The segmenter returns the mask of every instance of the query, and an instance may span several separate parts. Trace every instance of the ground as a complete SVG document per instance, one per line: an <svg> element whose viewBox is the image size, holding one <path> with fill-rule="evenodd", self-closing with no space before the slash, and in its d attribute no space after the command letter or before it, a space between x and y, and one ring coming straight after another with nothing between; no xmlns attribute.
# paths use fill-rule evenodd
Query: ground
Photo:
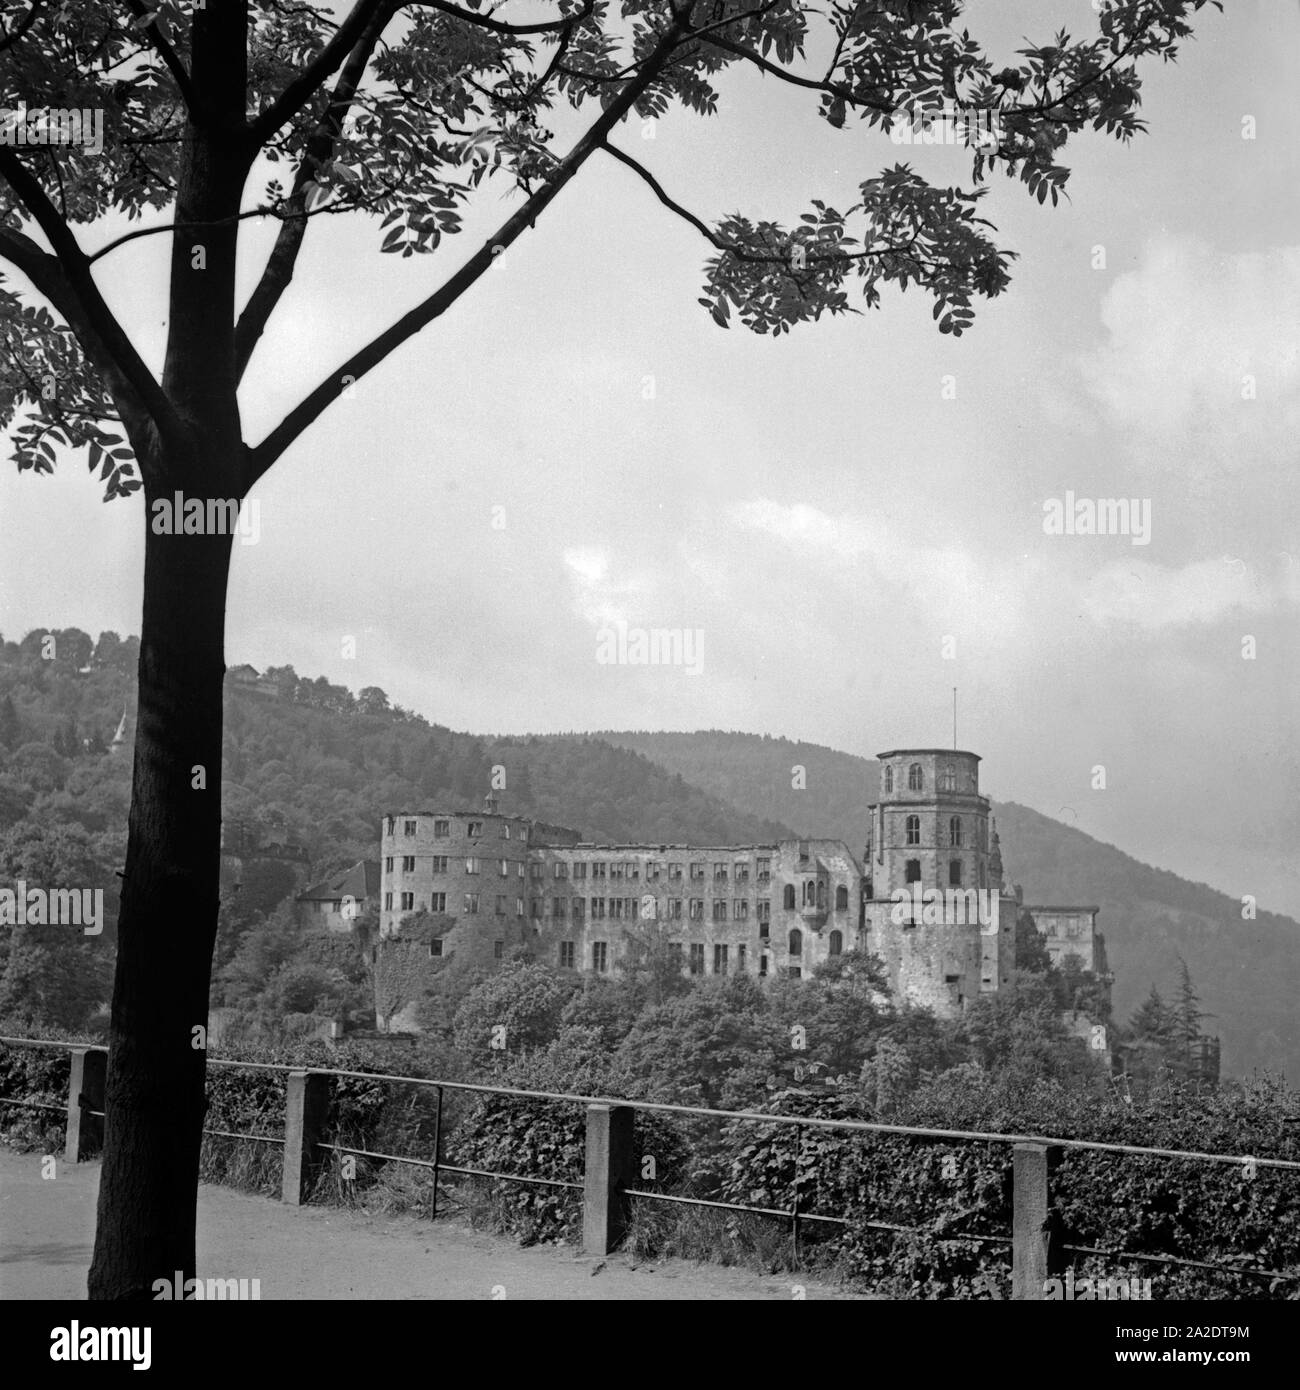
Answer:
<svg viewBox="0 0 1300 1390"><path fill-rule="evenodd" d="M764 1276L734 1269L669 1260L634 1266L628 1256L586 1257L569 1248L521 1248L513 1242L442 1218L435 1224L416 1217L373 1216L329 1207L292 1208L271 1199L204 1184L198 1201L198 1273L203 1277L259 1279L261 1299L334 1299L793 1300L802 1285L806 1299L845 1299L853 1296L826 1283L795 1276ZM42 1155L0 1150L0 1300L30 1299L83 1300L92 1246L100 1164L67 1165L57 1159L54 1178L42 1178Z"/></svg>

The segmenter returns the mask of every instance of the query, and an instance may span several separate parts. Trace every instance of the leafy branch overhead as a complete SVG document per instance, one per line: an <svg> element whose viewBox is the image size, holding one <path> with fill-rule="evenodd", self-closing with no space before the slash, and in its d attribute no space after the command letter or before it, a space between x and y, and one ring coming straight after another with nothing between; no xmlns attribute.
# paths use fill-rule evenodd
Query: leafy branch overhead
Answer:
<svg viewBox="0 0 1300 1390"><path fill-rule="evenodd" d="M1070 172L1060 160L1069 136L1091 128L1125 141L1142 128L1140 63L1174 58L1196 11L1219 0L1103 0L1085 38L1065 33L997 60L964 28L964 0L835 0L824 10L793 0L568 0L525 6L518 0L356 0L349 9L278 0L113 0L94 6L39 0L0 0L0 105L11 111L74 110L102 120L102 143L37 141L0 143L0 256L12 270L0 287L0 423L10 430L18 468L49 472L60 450L83 450L113 497L165 479L164 461L200 452L201 432L171 372L154 373L114 316L107 295L119 246L157 236L172 254L169 325L194 316L189 256L210 241L234 248L244 221L273 220L278 232L249 299L208 322L204 351L232 395L294 274L312 222L349 213L374 218L381 252L430 257L461 230L465 213L498 179L516 201L495 235L430 284L421 302L317 385L259 444L243 442L231 482L241 496L341 393L454 303L537 218L597 151L634 171L664 206L696 228L711 247L700 301L718 324L778 335L805 321L878 307L885 285L926 291L940 331L958 336L973 322L975 300L1003 292L1013 256L978 210L994 172L1019 180L1039 203L1059 201ZM657 119L677 106L704 118L718 115L723 77L762 81L771 119L809 101L852 160L886 155L884 170L862 169L834 205L814 197L792 223L682 207L658 172L635 161L614 138L628 118ZM888 162L890 132L916 112L939 108L979 119L955 124L971 161L967 186L935 186L908 163ZM234 172L235 204L218 211L189 195L196 153ZM112 215L130 226L112 237L95 225ZM849 136L852 125L875 134L874 142Z"/></svg>

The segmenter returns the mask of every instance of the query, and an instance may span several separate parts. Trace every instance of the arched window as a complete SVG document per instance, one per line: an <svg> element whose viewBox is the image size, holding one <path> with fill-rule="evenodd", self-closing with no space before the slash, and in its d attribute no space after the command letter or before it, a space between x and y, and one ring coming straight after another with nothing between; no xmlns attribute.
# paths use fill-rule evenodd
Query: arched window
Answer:
<svg viewBox="0 0 1300 1390"><path fill-rule="evenodd" d="M950 845L953 847L961 847L962 843L962 823L960 817L955 816L950 818L949 825L949 833Z"/></svg>
<svg viewBox="0 0 1300 1390"><path fill-rule="evenodd" d="M905 866L905 883L919 882L921 878L921 867L919 859L907 859Z"/></svg>
<svg viewBox="0 0 1300 1390"><path fill-rule="evenodd" d="M840 931L836 930L829 933L828 946L828 951L830 956L837 956L842 953L843 945L843 937Z"/></svg>
<svg viewBox="0 0 1300 1390"><path fill-rule="evenodd" d="M796 906L796 893L794 884L786 884L784 888L783 902L786 909L794 909Z"/></svg>
<svg viewBox="0 0 1300 1390"><path fill-rule="evenodd" d="M816 887L816 905L819 910L826 910L827 906L827 882L819 880Z"/></svg>
<svg viewBox="0 0 1300 1390"><path fill-rule="evenodd" d="M956 777L955 772L952 766L948 765L943 768L940 775L940 789L944 791L955 791L956 785Z"/></svg>
<svg viewBox="0 0 1300 1390"><path fill-rule="evenodd" d="M810 879L804 882L802 896L802 905L806 908L816 906L816 887L814 881Z"/></svg>
<svg viewBox="0 0 1300 1390"><path fill-rule="evenodd" d="M797 929L792 929L789 934L788 943L789 955L793 957L798 957L802 955L802 935L801 931Z"/></svg>
<svg viewBox="0 0 1300 1390"><path fill-rule="evenodd" d="M905 821L905 837L907 846L918 846L920 842L920 817L915 815L909 815Z"/></svg>
<svg viewBox="0 0 1300 1390"><path fill-rule="evenodd" d="M894 789L894 772L891 765L886 765L883 771L883 789L886 794L892 793Z"/></svg>
<svg viewBox="0 0 1300 1390"><path fill-rule="evenodd" d="M848 888L844 885L839 885L836 890L836 911L846 911L848 908Z"/></svg>
<svg viewBox="0 0 1300 1390"><path fill-rule="evenodd" d="M949 882L950 886L959 887L962 885L962 862L957 859L952 859L949 864Z"/></svg>
<svg viewBox="0 0 1300 1390"><path fill-rule="evenodd" d="M920 791L924 789L923 771L921 765L915 763L909 766L908 775L908 789L914 791Z"/></svg>

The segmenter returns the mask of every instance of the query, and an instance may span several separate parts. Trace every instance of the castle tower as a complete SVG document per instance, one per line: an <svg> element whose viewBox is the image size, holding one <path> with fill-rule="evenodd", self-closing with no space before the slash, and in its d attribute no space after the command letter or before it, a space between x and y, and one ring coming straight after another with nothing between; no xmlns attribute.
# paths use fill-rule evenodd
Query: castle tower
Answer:
<svg viewBox="0 0 1300 1390"><path fill-rule="evenodd" d="M869 949L886 961L896 1001L925 1005L943 1016L959 1015L981 993L993 992L1009 982L1014 953L1015 902L1003 895L1002 867L988 799L979 792L979 756L966 750L932 749L894 749L880 754L879 800L870 807L864 911Z"/></svg>

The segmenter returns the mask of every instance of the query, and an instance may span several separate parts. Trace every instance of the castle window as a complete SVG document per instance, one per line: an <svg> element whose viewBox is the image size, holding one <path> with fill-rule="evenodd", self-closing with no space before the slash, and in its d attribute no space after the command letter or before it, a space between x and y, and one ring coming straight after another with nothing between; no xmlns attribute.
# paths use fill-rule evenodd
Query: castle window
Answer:
<svg viewBox="0 0 1300 1390"><path fill-rule="evenodd" d="M668 877L670 881L680 881L683 877L683 867L681 863L669 863L668 868Z"/></svg>
<svg viewBox="0 0 1300 1390"><path fill-rule="evenodd" d="M585 861L574 862L572 877L575 879L585 879L587 876L587 865Z"/></svg>
<svg viewBox="0 0 1300 1390"><path fill-rule="evenodd" d="M431 895L431 911L435 913L446 913L446 892L436 892Z"/></svg>
<svg viewBox="0 0 1300 1390"><path fill-rule="evenodd" d="M607 876L607 866L605 861L594 861L591 866L592 871L591 875L592 879L605 879Z"/></svg>
<svg viewBox="0 0 1300 1390"><path fill-rule="evenodd" d="M748 920L749 912L749 903L747 899L734 900L733 909L733 919L737 921L744 921Z"/></svg>
<svg viewBox="0 0 1300 1390"><path fill-rule="evenodd" d="M683 913L683 900L680 898L674 898L669 900L668 905L668 916L670 920L681 920Z"/></svg>
<svg viewBox="0 0 1300 1390"><path fill-rule="evenodd" d="M727 903L725 899L714 900L712 907L712 920L716 922L725 922L727 919Z"/></svg>
<svg viewBox="0 0 1300 1390"><path fill-rule="evenodd" d="M714 946L714 959L713 974L718 975L726 975L728 963L728 948L726 944Z"/></svg>
<svg viewBox="0 0 1300 1390"><path fill-rule="evenodd" d="M816 885L812 879L804 881L802 888L802 905L804 908L815 907L816 903Z"/></svg>
<svg viewBox="0 0 1300 1390"><path fill-rule="evenodd" d="M648 882L657 881L661 878L662 868L662 864L658 861L647 861L646 868L646 878Z"/></svg>
<svg viewBox="0 0 1300 1390"><path fill-rule="evenodd" d="M848 888L844 885L838 885L836 891L836 911L846 911L848 908Z"/></svg>
<svg viewBox="0 0 1300 1390"><path fill-rule="evenodd" d="M448 872L448 856L433 856L431 861L432 867L432 872L436 874Z"/></svg>
<svg viewBox="0 0 1300 1390"><path fill-rule="evenodd" d="M919 882L921 878L921 864L919 859L908 859L905 863L905 883Z"/></svg>
<svg viewBox="0 0 1300 1390"><path fill-rule="evenodd" d="M558 880L567 878L568 868L567 863L563 861L555 861L553 871L554 878Z"/></svg>
<svg viewBox="0 0 1300 1390"><path fill-rule="evenodd" d="M499 872L501 877L505 878L509 876L509 860L505 859L501 859L499 862Z"/></svg>
<svg viewBox="0 0 1300 1390"><path fill-rule="evenodd" d="M396 818L391 816L387 818L387 829L386 833L391 836L395 833Z"/></svg>
<svg viewBox="0 0 1300 1390"><path fill-rule="evenodd" d="M713 877L715 882L720 882L725 883L728 879L728 865L724 862L715 862L713 866Z"/></svg>
<svg viewBox="0 0 1300 1390"><path fill-rule="evenodd" d="M605 973L607 969L607 943L603 941L592 942L592 969L599 973Z"/></svg>
<svg viewBox="0 0 1300 1390"><path fill-rule="evenodd" d="M499 827L499 838L510 840L510 826L506 821L501 821Z"/></svg>
<svg viewBox="0 0 1300 1390"><path fill-rule="evenodd" d="M689 968L691 976L704 975L704 945L700 943L691 943L689 954Z"/></svg>
<svg viewBox="0 0 1300 1390"><path fill-rule="evenodd" d="M430 958L438 958L442 956L443 952L443 940L436 938L429 942L429 954Z"/></svg>
<svg viewBox="0 0 1300 1390"><path fill-rule="evenodd" d="M770 859L764 858L760 858L757 862L757 880L760 886L767 885L770 881Z"/></svg>
<svg viewBox="0 0 1300 1390"><path fill-rule="evenodd" d="M961 887L962 882L962 862L958 859L952 859L949 864L949 886Z"/></svg>
<svg viewBox="0 0 1300 1390"><path fill-rule="evenodd" d="M750 874L749 862L746 860L737 860L734 864L734 877L737 882L748 882Z"/></svg>
<svg viewBox="0 0 1300 1390"><path fill-rule="evenodd" d="M943 768L940 774L940 790L951 792L956 790L956 776L953 767L949 765Z"/></svg>
<svg viewBox="0 0 1300 1390"><path fill-rule="evenodd" d="M761 940L768 940L770 932L770 922L765 919L760 921L759 926L759 936Z"/></svg>
<svg viewBox="0 0 1300 1390"><path fill-rule="evenodd" d="M908 815L905 821L905 841L908 846L920 846L920 817L915 815Z"/></svg>
<svg viewBox="0 0 1300 1390"><path fill-rule="evenodd" d="M522 860L517 862L517 876L521 879L525 877L525 864Z"/></svg>
<svg viewBox="0 0 1300 1390"><path fill-rule="evenodd" d="M408 911L413 910L414 906L414 894L410 892L403 892L401 895L401 911Z"/></svg>
<svg viewBox="0 0 1300 1390"><path fill-rule="evenodd" d="M746 946L743 942L737 945L737 969L738 973L745 973L746 967Z"/></svg>
<svg viewBox="0 0 1300 1390"><path fill-rule="evenodd" d="M529 875L532 880L540 881L544 875L544 865L539 862L531 862L529 866Z"/></svg>
<svg viewBox="0 0 1300 1390"><path fill-rule="evenodd" d="M394 856L388 856L385 860L385 873L392 873L394 866Z"/></svg>
<svg viewBox="0 0 1300 1390"><path fill-rule="evenodd" d="M493 944L493 953L494 959L499 960L503 959L504 953L504 942L500 940L496 940Z"/></svg>
<svg viewBox="0 0 1300 1390"><path fill-rule="evenodd" d="M593 897L591 901L591 917L594 919L603 919L605 916L605 899L602 897Z"/></svg>
<svg viewBox="0 0 1300 1390"><path fill-rule="evenodd" d="M765 954L761 954L759 960L759 977L766 977L768 973L768 963L769 957Z"/></svg>
<svg viewBox="0 0 1300 1390"><path fill-rule="evenodd" d="M786 884L784 888L783 903L785 909L790 910L795 909L796 905L796 892L794 884Z"/></svg>
<svg viewBox="0 0 1300 1390"><path fill-rule="evenodd" d="M559 963L561 968L573 968L575 961L575 944L572 940L559 943Z"/></svg>
<svg viewBox="0 0 1300 1390"><path fill-rule="evenodd" d="M886 765L883 771L883 789L886 794L892 794L894 787L894 771L892 765Z"/></svg>
<svg viewBox="0 0 1300 1390"><path fill-rule="evenodd" d="M482 836L483 821L468 821L467 833L469 838L477 838Z"/></svg>
<svg viewBox="0 0 1300 1390"><path fill-rule="evenodd" d="M391 910L393 905L393 893L390 891L384 893L384 910Z"/></svg>
<svg viewBox="0 0 1300 1390"><path fill-rule="evenodd" d="M829 933L828 944L828 953L832 956L837 956L842 954L843 946L843 937L840 931L836 930Z"/></svg>
<svg viewBox="0 0 1300 1390"><path fill-rule="evenodd" d="M798 929L794 929L789 933L788 942L788 948L789 954L793 957L802 956L802 932Z"/></svg>
<svg viewBox="0 0 1300 1390"><path fill-rule="evenodd" d="M447 838L449 835L449 820L435 820L434 825L434 836L437 838ZM415 833L408 829L407 834ZM407 822L408 825L413 825L413 822Z"/></svg>
<svg viewBox="0 0 1300 1390"><path fill-rule="evenodd" d="M552 914L555 919L563 919L566 914L566 899L559 897L555 897L552 901Z"/></svg>
<svg viewBox="0 0 1300 1390"><path fill-rule="evenodd" d="M689 919L693 921L703 920L703 915L704 903L702 899L693 899L690 900Z"/></svg>
<svg viewBox="0 0 1300 1390"><path fill-rule="evenodd" d="M412 837L416 835L417 829L417 822L412 819L404 820L404 835L408 837Z"/></svg>
<svg viewBox="0 0 1300 1390"><path fill-rule="evenodd" d="M480 861L474 857L467 857L466 862L466 874L477 875L480 871Z"/></svg>
<svg viewBox="0 0 1300 1390"><path fill-rule="evenodd" d="M762 922L766 922L770 921L770 899L759 899L757 903L757 919Z"/></svg>
<svg viewBox="0 0 1300 1390"><path fill-rule="evenodd" d="M516 918L523 918L525 914L525 905L523 897L516 897Z"/></svg>
<svg viewBox="0 0 1300 1390"><path fill-rule="evenodd" d="M626 866L621 862L612 862L609 867L609 878L612 880L621 880L625 878L626 874Z"/></svg>
<svg viewBox="0 0 1300 1390"><path fill-rule="evenodd" d="M469 914L477 914L479 911L479 895L476 893L466 893L464 896L464 911Z"/></svg>
<svg viewBox="0 0 1300 1390"><path fill-rule="evenodd" d="M912 791L920 791L924 789L923 769L919 763L909 765L908 774L908 789Z"/></svg>
<svg viewBox="0 0 1300 1390"><path fill-rule="evenodd" d="M542 917L542 899L534 897L530 901L530 914L531 918L537 920Z"/></svg>
<svg viewBox="0 0 1300 1390"><path fill-rule="evenodd" d="M703 862L694 861L690 863L690 876L691 880L696 881L703 880L705 872L705 867Z"/></svg>
<svg viewBox="0 0 1300 1390"><path fill-rule="evenodd" d="M586 899L577 896L571 900L572 906L572 915L575 920L584 918Z"/></svg>
<svg viewBox="0 0 1300 1390"><path fill-rule="evenodd" d="M495 915L500 916L506 916L508 912L508 900L506 895L496 895Z"/></svg>
<svg viewBox="0 0 1300 1390"><path fill-rule="evenodd" d="M816 887L816 905L819 910L825 911L827 907L827 883L823 880L818 880Z"/></svg>
<svg viewBox="0 0 1300 1390"><path fill-rule="evenodd" d="M949 842L952 847L961 847L962 843L962 823L960 817L956 816L950 818L949 823Z"/></svg>

